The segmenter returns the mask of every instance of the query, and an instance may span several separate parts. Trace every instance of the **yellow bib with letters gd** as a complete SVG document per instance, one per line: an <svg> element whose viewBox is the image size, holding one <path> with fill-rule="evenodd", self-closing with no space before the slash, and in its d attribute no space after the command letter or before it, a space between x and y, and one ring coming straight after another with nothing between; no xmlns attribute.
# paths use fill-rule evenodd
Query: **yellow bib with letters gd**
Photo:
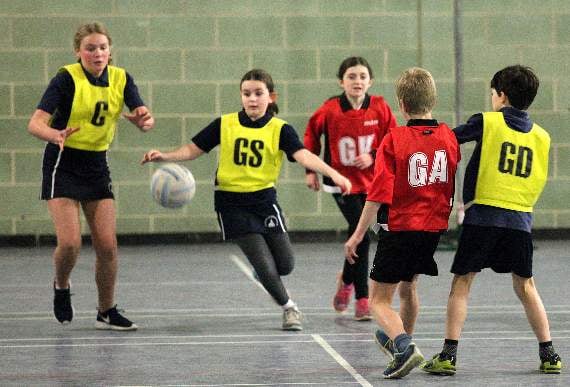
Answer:
<svg viewBox="0 0 570 387"><path fill-rule="evenodd" d="M237 113L232 113L221 116L220 151L220 158L216 178L217 185L216 189L224 191L237 192L253 192L274 186L279 174L284 153L279 147L281 128L286 122L273 116L263 128L249 128L241 125Z"/></svg>
<svg viewBox="0 0 570 387"><path fill-rule="evenodd" d="M124 89L126 85L126 73L124 69L108 65L109 87L94 86L90 83L85 74L80 63L64 66L72 77L75 85L75 91L70 115L67 127L77 128L81 129L65 140L65 146L77 149L93 151L103 151L108 149L113 139L117 121L123 108L124 96Z"/></svg>
<svg viewBox="0 0 570 387"><path fill-rule="evenodd" d="M524 212L531 212L547 181L550 143L550 135L542 128L535 123L528 133L519 132L508 127L501 112L485 112L483 116L483 134L481 148L481 155L474 201L475 203Z"/></svg>

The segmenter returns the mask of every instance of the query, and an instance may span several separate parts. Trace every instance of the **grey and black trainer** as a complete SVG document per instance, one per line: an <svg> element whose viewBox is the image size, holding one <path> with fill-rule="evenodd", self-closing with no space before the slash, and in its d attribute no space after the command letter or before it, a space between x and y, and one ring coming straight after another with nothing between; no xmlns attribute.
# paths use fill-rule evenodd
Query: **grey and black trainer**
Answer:
<svg viewBox="0 0 570 387"><path fill-rule="evenodd" d="M57 320L62 324L68 324L72 321L74 314L74 309L71 303L71 286L67 289L56 289L54 282L54 293L53 308L54 314Z"/></svg>
<svg viewBox="0 0 570 387"><path fill-rule="evenodd" d="M115 304L115 306L105 312L98 312L96 321L95 326L96 329L103 330L131 331L138 329L138 326L119 313Z"/></svg>

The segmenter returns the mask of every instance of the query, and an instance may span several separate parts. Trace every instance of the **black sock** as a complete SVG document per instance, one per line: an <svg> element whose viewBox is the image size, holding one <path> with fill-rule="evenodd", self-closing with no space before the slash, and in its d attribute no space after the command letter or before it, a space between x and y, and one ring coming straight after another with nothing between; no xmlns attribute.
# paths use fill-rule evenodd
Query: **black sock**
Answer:
<svg viewBox="0 0 570 387"><path fill-rule="evenodd" d="M539 355L541 360L550 359L555 353L555 351L552 344L552 341L549 341L545 342L539 343Z"/></svg>
<svg viewBox="0 0 570 387"><path fill-rule="evenodd" d="M443 360L448 360L455 359L457 354L458 342L458 340L445 339L443 348L440 357Z"/></svg>

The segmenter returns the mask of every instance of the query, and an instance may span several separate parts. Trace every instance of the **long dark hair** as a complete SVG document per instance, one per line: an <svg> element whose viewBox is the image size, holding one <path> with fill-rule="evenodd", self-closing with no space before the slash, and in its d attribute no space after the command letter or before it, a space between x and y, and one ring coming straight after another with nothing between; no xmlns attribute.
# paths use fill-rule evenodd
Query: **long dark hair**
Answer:
<svg viewBox="0 0 570 387"><path fill-rule="evenodd" d="M240 89L244 81L260 81L264 83L267 87L270 94L275 92L274 82L270 74L266 71L262 69L252 69L245 74L242 78L240 82ZM269 113L273 116L278 114L279 110L277 104L274 102L270 102L267 108L267 113Z"/></svg>

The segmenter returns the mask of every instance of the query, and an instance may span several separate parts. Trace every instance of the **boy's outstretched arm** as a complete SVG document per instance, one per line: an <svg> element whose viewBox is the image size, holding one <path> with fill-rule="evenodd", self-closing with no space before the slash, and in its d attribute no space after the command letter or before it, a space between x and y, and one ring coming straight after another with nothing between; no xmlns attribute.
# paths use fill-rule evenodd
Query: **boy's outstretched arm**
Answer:
<svg viewBox="0 0 570 387"><path fill-rule="evenodd" d="M354 258L359 258L356 254L356 249L364 237L369 227L375 220L379 209L382 203L366 201L357 226L354 232L347 241L344 246L345 257L351 265L355 262Z"/></svg>
<svg viewBox="0 0 570 387"><path fill-rule="evenodd" d="M352 186L349 180L319 158L318 156L304 148L297 151L292 155L295 160L304 167L306 168L320 173L331 178L337 186L339 186L343 194L346 195L350 193Z"/></svg>

